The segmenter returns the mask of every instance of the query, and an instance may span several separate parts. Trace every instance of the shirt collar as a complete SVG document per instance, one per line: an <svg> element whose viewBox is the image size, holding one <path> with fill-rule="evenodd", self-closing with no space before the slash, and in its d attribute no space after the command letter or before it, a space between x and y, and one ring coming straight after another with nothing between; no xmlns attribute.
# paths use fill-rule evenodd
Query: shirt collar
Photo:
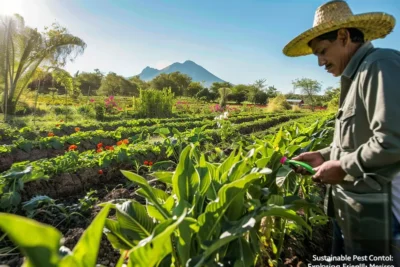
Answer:
<svg viewBox="0 0 400 267"><path fill-rule="evenodd" d="M374 48L374 47L370 41L367 41L359 48L350 60L345 69L344 70L342 75L346 77L347 78L352 79L356 71L367 53Z"/></svg>

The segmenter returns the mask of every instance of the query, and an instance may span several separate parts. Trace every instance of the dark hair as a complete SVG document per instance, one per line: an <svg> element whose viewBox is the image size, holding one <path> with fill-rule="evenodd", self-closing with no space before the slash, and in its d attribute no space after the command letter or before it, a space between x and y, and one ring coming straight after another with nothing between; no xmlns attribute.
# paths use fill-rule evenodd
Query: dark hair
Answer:
<svg viewBox="0 0 400 267"><path fill-rule="evenodd" d="M351 41L355 43L364 43L365 41L363 32L356 28L347 28L345 29L349 31ZM315 38L315 39L322 40L327 40L332 42L336 40L339 29L333 31L326 33L325 33ZM309 47L311 43L311 40L308 44Z"/></svg>

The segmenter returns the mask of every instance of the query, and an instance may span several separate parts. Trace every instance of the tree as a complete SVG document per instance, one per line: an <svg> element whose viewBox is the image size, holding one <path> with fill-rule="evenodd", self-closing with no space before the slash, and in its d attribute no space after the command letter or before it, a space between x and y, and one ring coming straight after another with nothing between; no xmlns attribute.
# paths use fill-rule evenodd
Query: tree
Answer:
<svg viewBox="0 0 400 267"><path fill-rule="evenodd" d="M185 74L183 74L179 72L174 72L169 74L169 79L173 81L177 87L178 88L177 93L178 96L184 95L186 92L188 87L192 81L192 78L189 76Z"/></svg>
<svg viewBox="0 0 400 267"><path fill-rule="evenodd" d="M294 89L298 89L297 88L301 89L302 94L304 94L306 98L310 101L313 112L316 104L316 97L315 97L321 90L321 85L318 81L307 78L303 78L301 79L296 79L296 80L292 82Z"/></svg>
<svg viewBox="0 0 400 267"><path fill-rule="evenodd" d="M113 72L111 72L105 76L98 91L99 96L100 95L112 95L137 96L139 95L139 91L136 85L127 80L123 77Z"/></svg>
<svg viewBox="0 0 400 267"><path fill-rule="evenodd" d="M145 81L142 80L139 75L135 75L137 76L134 76L130 78L129 79L130 82L136 85L138 89L140 89L144 90L149 88L150 86L150 84Z"/></svg>
<svg viewBox="0 0 400 267"><path fill-rule="evenodd" d="M204 88L200 82L191 82L188 87L186 91L186 95L190 97L194 97L197 93L204 89Z"/></svg>
<svg viewBox="0 0 400 267"><path fill-rule="evenodd" d="M253 84L256 89L257 87L257 90L261 91L265 90L266 86L266 79L258 79L260 80L256 80L254 84Z"/></svg>
<svg viewBox="0 0 400 267"><path fill-rule="evenodd" d="M219 89L222 88L231 88L234 86L231 83L227 82L214 82L210 87L210 92L212 92L218 95L219 93Z"/></svg>
<svg viewBox="0 0 400 267"><path fill-rule="evenodd" d="M78 54L82 54L86 46L85 42L81 39L70 34L67 29L55 23L50 27L46 27L44 32L40 34L37 30L26 26L22 16L17 14L11 17L0 17L0 83L4 85L4 89L2 108L5 113L14 113L17 104L24 90L32 79L37 68L43 64L60 67L65 66L68 59L73 60Z"/></svg>
<svg viewBox="0 0 400 267"><path fill-rule="evenodd" d="M179 93L179 88L175 81L171 79L169 75L165 73L162 73L152 79L151 83L151 87L158 90L162 90L166 88L171 88L171 89L175 96L181 95Z"/></svg>
<svg viewBox="0 0 400 267"><path fill-rule="evenodd" d="M94 95L99 88L100 88L102 80L104 76L97 68L94 72L83 72L79 74L76 78L78 82L82 85L80 87L83 95Z"/></svg>
<svg viewBox="0 0 400 267"><path fill-rule="evenodd" d="M224 108L226 107L227 97L231 92L231 89L226 87L221 87L223 88L219 88L220 98L220 104L221 108L225 109Z"/></svg>
<svg viewBox="0 0 400 267"><path fill-rule="evenodd" d="M53 79L58 83L64 87L66 91L66 94L71 96L74 99L78 99L81 94L80 86L79 82L75 79L66 71L62 69L57 69L52 72Z"/></svg>

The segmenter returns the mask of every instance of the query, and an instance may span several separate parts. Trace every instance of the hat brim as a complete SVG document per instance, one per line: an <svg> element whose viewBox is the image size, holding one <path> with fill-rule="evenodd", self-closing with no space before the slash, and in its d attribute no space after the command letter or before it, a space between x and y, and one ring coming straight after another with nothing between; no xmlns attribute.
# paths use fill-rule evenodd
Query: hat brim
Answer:
<svg viewBox="0 0 400 267"><path fill-rule="evenodd" d="M307 44L315 38L325 33L342 28L356 28L363 32L365 41L369 41L381 38L383 38L391 32L395 25L395 18L391 15L380 12L376 12L372 13L367 13L355 15L341 20L322 24L312 28L300 34L286 45L283 50L284 54L290 57L309 55L313 53L311 48Z"/></svg>

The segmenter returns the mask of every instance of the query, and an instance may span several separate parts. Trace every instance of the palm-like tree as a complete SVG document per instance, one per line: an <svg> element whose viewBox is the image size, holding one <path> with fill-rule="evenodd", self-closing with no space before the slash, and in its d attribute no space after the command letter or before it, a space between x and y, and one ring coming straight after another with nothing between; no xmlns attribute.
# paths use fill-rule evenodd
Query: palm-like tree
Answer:
<svg viewBox="0 0 400 267"><path fill-rule="evenodd" d="M67 29L55 24L50 27L45 27L45 32L41 33L25 25L24 18L17 14L11 17L0 17L0 89L3 93L2 104L2 109L4 113L10 114L14 112L17 104L24 90L32 79L38 67L45 64L60 67L64 66L69 58L72 61L78 55L83 53L86 47L86 43L81 39L68 33Z"/></svg>

